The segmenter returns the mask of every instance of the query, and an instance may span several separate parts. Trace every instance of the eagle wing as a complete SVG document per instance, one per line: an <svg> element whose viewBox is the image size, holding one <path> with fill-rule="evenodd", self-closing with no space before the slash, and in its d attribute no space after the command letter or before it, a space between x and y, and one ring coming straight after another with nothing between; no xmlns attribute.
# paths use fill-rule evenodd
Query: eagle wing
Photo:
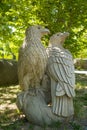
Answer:
<svg viewBox="0 0 87 130"><path fill-rule="evenodd" d="M72 57L72 55L67 51L56 48L52 49L52 51L48 61L48 72L53 80L57 83L56 90L56 96L61 96L65 94L70 97L74 97L75 95L74 88L75 84L75 80L74 67Z"/></svg>
<svg viewBox="0 0 87 130"><path fill-rule="evenodd" d="M23 48L23 46L20 48L19 53L18 68L18 73L20 85L22 89L25 88L23 89L33 88L36 86L39 86L40 82L41 81L46 67L47 59L46 51L42 44L38 42L36 43L32 42L34 43L30 42L28 47L28 44L27 47Z"/></svg>

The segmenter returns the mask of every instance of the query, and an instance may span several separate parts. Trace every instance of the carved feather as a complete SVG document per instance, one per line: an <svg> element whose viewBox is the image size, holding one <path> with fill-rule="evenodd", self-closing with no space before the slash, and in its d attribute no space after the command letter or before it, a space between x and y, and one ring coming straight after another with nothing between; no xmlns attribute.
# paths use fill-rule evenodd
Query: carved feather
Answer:
<svg viewBox="0 0 87 130"><path fill-rule="evenodd" d="M50 39L49 51L48 65L47 69L49 77L50 77L51 81L51 86L52 102L52 107L53 113L57 114L57 115L66 117L72 115L73 115L74 111L73 106L72 96L73 98L75 95L74 89L75 83L75 79L74 68L72 56L70 52L68 50L64 49L62 45L67 35L67 33L56 33L58 34L54 34Z"/></svg>
<svg viewBox="0 0 87 130"><path fill-rule="evenodd" d="M75 91L74 93L73 88L75 85L75 80L74 69L73 65L72 56L63 50L61 50L61 52L56 49L53 48L52 52L51 53L51 57L50 55L48 63L50 64L48 68L48 70L53 79L57 82L58 82L58 85L60 82L61 87L69 97L71 97L75 96ZM56 90L60 89L58 88L60 87L56 88Z"/></svg>
<svg viewBox="0 0 87 130"><path fill-rule="evenodd" d="M18 65L18 71L19 83L22 89L25 90L30 89L28 88L32 88L39 87L40 86L40 82L42 78L46 67L47 61L47 56L46 51L44 47L41 42L41 37L46 34L49 33L49 30L44 28L40 26L33 26L29 27L26 31L26 34L25 39L21 47L20 48L19 52Z"/></svg>
<svg viewBox="0 0 87 130"><path fill-rule="evenodd" d="M61 95L65 94L70 97L74 97L75 95L74 89L75 85L75 77L74 70L73 59L71 53L67 50L63 48L62 43L66 37L66 34L62 33L56 33L58 34L54 34L50 39L49 52L48 67L48 73L51 78L55 81L57 85L56 86L56 91L55 89L56 96L63 96Z"/></svg>

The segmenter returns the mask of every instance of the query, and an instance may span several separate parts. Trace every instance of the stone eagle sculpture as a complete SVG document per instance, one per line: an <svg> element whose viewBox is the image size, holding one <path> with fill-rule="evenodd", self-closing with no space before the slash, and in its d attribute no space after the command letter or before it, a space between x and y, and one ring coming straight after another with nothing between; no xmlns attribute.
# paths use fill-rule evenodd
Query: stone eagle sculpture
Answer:
<svg viewBox="0 0 87 130"><path fill-rule="evenodd" d="M40 26L30 26L26 31L26 36L24 42L19 51L18 68L19 83L21 87L24 91L20 93L17 97L17 106L19 110L23 112L28 120L29 121L33 123L44 127L45 125L50 126L55 123L68 121L72 118L74 113L73 102L73 98L75 95L74 87L75 85L75 78L73 60L71 53L68 50L64 49L63 44L69 33L65 32L66 33L57 33L50 37L49 45L47 51L47 53L44 47L41 43L41 37L45 34L49 33L49 30L44 28Z"/></svg>
<svg viewBox="0 0 87 130"><path fill-rule="evenodd" d="M68 117L74 114L73 104L73 100L72 99L75 95L74 88L75 84L75 80L74 69L73 61L71 53L67 50L63 48L63 44L67 36L69 36L69 33L67 32L63 33L57 33L50 37L49 46L48 48L49 52L48 64L47 71L49 76L51 80L51 88L52 104L52 109L53 113L59 116L66 117Z"/></svg>
<svg viewBox="0 0 87 130"><path fill-rule="evenodd" d="M49 30L38 25L34 25L36 26L30 26L30 27L26 29L26 35L23 43L19 50L18 65L18 69L19 85L21 86L22 90L34 89L33 90L34 92L36 87L37 89L40 85L40 82L42 78L43 77L47 62L47 56L46 51L44 47L41 42L41 40L42 36L49 33Z"/></svg>

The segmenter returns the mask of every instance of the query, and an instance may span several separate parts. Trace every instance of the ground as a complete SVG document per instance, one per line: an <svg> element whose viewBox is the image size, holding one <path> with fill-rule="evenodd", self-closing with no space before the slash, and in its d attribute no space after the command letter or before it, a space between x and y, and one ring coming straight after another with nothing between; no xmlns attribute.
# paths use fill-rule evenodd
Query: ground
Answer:
<svg viewBox="0 0 87 130"><path fill-rule="evenodd" d="M87 130L87 75L76 75L76 96L74 100L75 112L74 120L71 122L67 124L65 123L59 125L61 126L57 126L55 123L55 128L50 127L42 128L38 126L36 126L28 122L23 114L18 111L16 104L16 100L17 94L21 91L19 86L12 86L4 87L0 87L0 130Z"/></svg>

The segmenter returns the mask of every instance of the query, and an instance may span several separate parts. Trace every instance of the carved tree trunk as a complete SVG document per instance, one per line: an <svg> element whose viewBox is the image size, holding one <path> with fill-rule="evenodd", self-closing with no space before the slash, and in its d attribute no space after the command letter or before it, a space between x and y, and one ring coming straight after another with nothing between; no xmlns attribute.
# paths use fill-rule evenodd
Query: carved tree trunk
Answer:
<svg viewBox="0 0 87 130"><path fill-rule="evenodd" d="M8 59L1 59L0 62L0 86L5 86L9 85L18 84L18 80L17 67L17 61Z"/></svg>

